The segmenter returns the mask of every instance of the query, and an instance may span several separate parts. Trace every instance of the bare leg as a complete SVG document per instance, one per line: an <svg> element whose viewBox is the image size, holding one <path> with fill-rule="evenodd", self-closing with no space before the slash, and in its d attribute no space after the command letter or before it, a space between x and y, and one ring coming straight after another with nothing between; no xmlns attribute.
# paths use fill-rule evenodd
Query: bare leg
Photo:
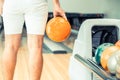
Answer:
<svg viewBox="0 0 120 80"><path fill-rule="evenodd" d="M28 43L28 49L30 54L29 57L29 66L30 76L30 80L40 80L42 69L43 64L42 51L43 37L43 35L30 35L29 33L28 37L28 41L27 39Z"/></svg>
<svg viewBox="0 0 120 80"><path fill-rule="evenodd" d="M13 80L14 71L16 63L17 54L19 47L21 39L21 35L20 34L17 34L13 35L5 35L5 48L4 49L2 63L3 61L3 68L4 80Z"/></svg>

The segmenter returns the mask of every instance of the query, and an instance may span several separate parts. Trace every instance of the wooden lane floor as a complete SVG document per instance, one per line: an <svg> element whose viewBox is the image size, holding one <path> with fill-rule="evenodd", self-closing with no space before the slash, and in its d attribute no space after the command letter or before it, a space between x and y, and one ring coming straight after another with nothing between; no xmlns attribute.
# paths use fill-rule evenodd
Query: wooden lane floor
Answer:
<svg viewBox="0 0 120 80"><path fill-rule="evenodd" d="M47 53L43 53L43 57L44 61L42 74L41 79L42 80L69 80L68 69L69 65L69 61L71 54L72 53L62 54L57 54ZM29 76L28 65L28 60L29 54L26 46L25 44L21 46L18 52L17 61L15 72L14 76L14 80L29 80ZM0 80L3 80L2 67L2 61L1 63L2 56L3 46L2 48L0 43Z"/></svg>
<svg viewBox="0 0 120 80"><path fill-rule="evenodd" d="M44 59L43 73L41 78L43 78L40 80L69 80L68 69L69 63L69 59L71 54L45 54L43 55Z"/></svg>

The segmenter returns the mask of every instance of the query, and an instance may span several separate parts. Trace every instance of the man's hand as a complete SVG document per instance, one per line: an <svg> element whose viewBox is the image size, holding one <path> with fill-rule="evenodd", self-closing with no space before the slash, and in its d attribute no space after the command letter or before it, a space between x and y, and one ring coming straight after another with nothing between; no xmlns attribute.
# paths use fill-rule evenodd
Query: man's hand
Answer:
<svg viewBox="0 0 120 80"><path fill-rule="evenodd" d="M67 18L65 14L64 10L62 10L61 6L60 8L60 4L59 0L53 0L53 7L54 5L53 10L54 10L53 13L54 18L55 17L59 16L65 18L67 21Z"/></svg>
<svg viewBox="0 0 120 80"><path fill-rule="evenodd" d="M59 16L65 18L67 21L67 18L65 14L64 10L62 10L59 6L58 8L54 8L54 9L53 13L54 17L58 17Z"/></svg>

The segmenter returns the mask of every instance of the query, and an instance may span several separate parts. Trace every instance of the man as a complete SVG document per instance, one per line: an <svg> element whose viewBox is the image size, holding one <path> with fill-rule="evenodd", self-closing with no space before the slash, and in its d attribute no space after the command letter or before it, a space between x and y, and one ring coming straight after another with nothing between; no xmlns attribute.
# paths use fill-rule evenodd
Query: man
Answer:
<svg viewBox="0 0 120 80"><path fill-rule="evenodd" d="M47 21L48 13L48 8L47 1L45 0L4 0L0 0L0 14L3 14L4 27L5 33L5 45L2 62L3 62L3 66L4 80L13 80L15 66L16 64L17 53L20 45L21 38L22 28L24 21L25 21L27 29L27 39L28 49L30 54L29 59L29 64L30 80L40 80L40 77L42 69L43 62L42 51L43 38L45 30L45 26ZM59 0L53 0L53 4L54 12L53 10L54 16L54 17L59 16L66 18L64 11L61 9L60 5Z"/></svg>

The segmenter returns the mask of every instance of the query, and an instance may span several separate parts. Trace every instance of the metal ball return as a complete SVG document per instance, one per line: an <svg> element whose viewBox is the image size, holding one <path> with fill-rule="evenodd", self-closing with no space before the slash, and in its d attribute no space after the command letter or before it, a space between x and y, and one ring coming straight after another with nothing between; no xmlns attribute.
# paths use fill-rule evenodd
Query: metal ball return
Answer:
<svg viewBox="0 0 120 80"><path fill-rule="evenodd" d="M89 20L85 20L81 25L80 29L78 33L77 39L75 41L73 49L73 53L70 59L69 71L70 79L71 80L118 80L117 78L113 76L109 73L108 73L97 64L96 63L94 59L94 54L96 47L101 44L107 42L115 43L119 38L120 40L120 20L116 19L87 19ZM94 35L94 33L95 33L97 32L99 33ZM99 32L102 31L104 32ZM99 36L100 35L102 36Z"/></svg>

